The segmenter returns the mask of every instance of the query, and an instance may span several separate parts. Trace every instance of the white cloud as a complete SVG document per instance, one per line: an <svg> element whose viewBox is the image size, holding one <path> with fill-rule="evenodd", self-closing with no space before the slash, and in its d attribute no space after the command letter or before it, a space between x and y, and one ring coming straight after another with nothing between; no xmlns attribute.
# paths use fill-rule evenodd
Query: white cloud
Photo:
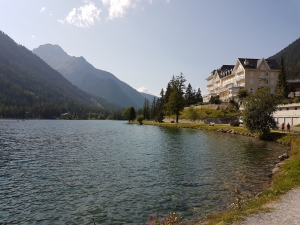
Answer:
<svg viewBox="0 0 300 225"><path fill-rule="evenodd" d="M146 94L153 94L148 90L149 89L143 86L137 89L138 92L148 93Z"/></svg>
<svg viewBox="0 0 300 225"><path fill-rule="evenodd" d="M110 20L117 18L122 17L127 13L129 9L134 9L138 7L141 2L146 2L150 4L153 4L153 0L102 0L103 4L103 5L108 7L109 14L108 19L112 19ZM168 3L171 1L169 0L164 0ZM144 8L142 7L141 7L142 9Z"/></svg>
<svg viewBox="0 0 300 225"><path fill-rule="evenodd" d="M108 18L111 19L122 17L126 14L128 9L136 7L137 2L139 2L139 0L102 0L103 4L109 6L109 14Z"/></svg>
<svg viewBox="0 0 300 225"><path fill-rule="evenodd" d="M32 38L35 38L34 34L33 36L32 34Z"/></svg>
<svg viewBox="0 0 300 225"><path fill-rule="evenodd" d="M45 11L47 9L44 7L42 7L40 11L41 12Z"/></svg>
<svg viewBox="0 0 300 225"><path fill-rule="evenodd" d="M63 20L59 20L57 21L63 24L68 23L75 26L85 28L87 28L93 25L94 25L95 20L96 20L100 21L100 17L99 17L101 10L95 6L96 5L92 2L86 0L83 2L87 3L85 5L78 8L73 8L71 12L69 12L68 16Z"/></svg>

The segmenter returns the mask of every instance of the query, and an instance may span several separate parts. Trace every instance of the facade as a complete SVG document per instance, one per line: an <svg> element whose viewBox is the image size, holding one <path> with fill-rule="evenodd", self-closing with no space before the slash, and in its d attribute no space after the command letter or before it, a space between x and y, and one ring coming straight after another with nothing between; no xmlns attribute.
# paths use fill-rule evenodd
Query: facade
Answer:
<svg viewBox="0 0 300 225"><path fill-rule="evenodd" d="M277 107L277 111L273 114L273 117L275 120L279 125L283 123L287 124L288 123L293 126L299 124L300 124L300 103L293 103L291 104L280 105Z"/></svg>
<svg viewBox="0 0 300 225"><path fill-rule="evenodd" d="M279 64L275 60L260 59L256 59L238 58L238 59L235 65L224 65L220 68L216 70L213 70L208 78L206 78L207 84L207 94L203 96L203 101L208 102L212 96L216 96L218 95L223 102L228 102L231 100L237 101L239 100L237 96L238 91L243 88L247 89L250 93L254 93L257 89L266 86L270 88L270 92L274 93L280 68Z"/></svg>

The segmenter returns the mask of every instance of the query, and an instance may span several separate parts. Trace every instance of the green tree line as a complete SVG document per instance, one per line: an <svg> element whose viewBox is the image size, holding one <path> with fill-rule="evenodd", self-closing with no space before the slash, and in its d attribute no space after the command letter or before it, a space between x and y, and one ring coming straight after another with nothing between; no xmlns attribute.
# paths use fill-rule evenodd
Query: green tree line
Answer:
<svg viewBox="0 0 300 225"><path fill-rule="evenodd" d="M185 106L188 106L204 102L202 97L200 88L197 90L193 89L191 84L189 83L187 87L185 85L186 80L183 74L181 72L179 76L172 76L171 80L167 84L166 90L162 89L161 88L160 97L155 97L150 105L149 99L145 99L144 104L142 109L137 110L136 115L142 115L142 118L146 120L153 120L158 122L162 122L165 116L175 115L176 122L178 122L179 117ZM130 111L134 110L134 107L124 108L122 115L130 121L136 119L130 116ZM138 118L141 120L141 117Z"/></svg>

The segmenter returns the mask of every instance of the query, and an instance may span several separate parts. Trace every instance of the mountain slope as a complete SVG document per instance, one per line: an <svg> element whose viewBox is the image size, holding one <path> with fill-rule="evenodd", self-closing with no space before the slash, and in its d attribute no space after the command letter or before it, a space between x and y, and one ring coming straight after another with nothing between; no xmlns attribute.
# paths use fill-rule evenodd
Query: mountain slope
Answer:
<svg viewBox="0 0 300 225"><path fill-rule="evenodd" d="M72 84L59 73L30 51L24 47L16 43L6 34L0 31L0 115L8 117L24 117L25 113L33 117L52 118L66 112L82 115L88 112L97 112L103 115L108 115L107 109L114 110L119 110L119 107L99 97L89 95Z"/></svg>
<svg viewBox="0 0 300 225"><path fill-rule="evenodd" d="M298 38L298 39L279 52L274 55L268 58L273 59L275 59L280 65L281 57L282 56L283 56L286 69L287 73L287 77L290 79L295 79L300 78L300 38Z"/></svg>
<svg viewBox="0 0 300 225"><path fill-rule="evenodd" d="M109 101L120 105L124 107L132 106L136 108L142 108L144 101L144 97L137 91L131 87L127 84L120 80L112 74L106 71L100 70L95 68L82 57L73 57L68 55L62 48L57 45L45 44L47 45L42 45L32 51L40 57L52 67L58 71L63 75L71 82L78 87L83 90L94 95L102 97Z"/></svg>

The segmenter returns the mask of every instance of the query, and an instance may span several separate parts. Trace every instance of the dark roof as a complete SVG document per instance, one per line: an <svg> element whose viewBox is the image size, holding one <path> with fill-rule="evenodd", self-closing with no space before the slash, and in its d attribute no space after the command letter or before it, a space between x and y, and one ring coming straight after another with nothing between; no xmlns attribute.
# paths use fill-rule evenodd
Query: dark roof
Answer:
<svg viewBox="0 0 300 225"><path fill-rule="evenodd" d="M234 68L234 65L223 65L217 70L229 70Z"/></svg>
<svg viewBox="0 0 300 225"><path fill-rule="evenodd" d="M245 69L257 69L257 67L261 62L261 61L265 60L270 68L270 69L279 70L280 68L279 64L274 60L272 59L259 59L243 58L238 58L238 59ZM248 65L245 65L245 61L247 60L249 62Z"/></svg>
<svg viewBox="0 0 300 225"><path fill-rule="evenodd" d="M219 77L222 78L231 74L234 67L234 65L223 65L218 69L216 70L218 74Z"/></svg>

